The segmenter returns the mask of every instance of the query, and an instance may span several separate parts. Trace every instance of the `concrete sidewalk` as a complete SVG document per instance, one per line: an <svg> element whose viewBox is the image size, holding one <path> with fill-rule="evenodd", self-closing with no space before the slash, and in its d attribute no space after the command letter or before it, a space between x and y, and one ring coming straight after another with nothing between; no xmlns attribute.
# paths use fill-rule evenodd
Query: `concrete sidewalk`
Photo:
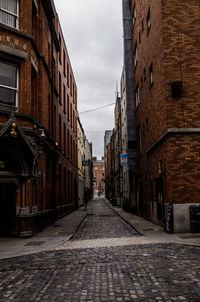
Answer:
<svg viewBox="0 0 200 302"><path fill-rule="evenodd" d="M200 246L200 234L186 233L169 234L164 231L161 227L150 222L141 217L135 215L129 212L127 212L121 208L116 206L112 206L109 201L105 199L113 210L132 226L140 233L144 235L147 238L145 239L153 242L155 239L161 243L174 243L188 245Z"/></svg>
<svg viewBox="0 0 200 302"><path fill-rule="evenodd" d="M68 241L74 234L82 222L85 218L88 212L84 210L84 207L80 207L77 211L72 212L72 213L56 221L54 225L52 225L45 229L41 232L30 238L0 238L0 259L8 258L13 257L30 254L37 252L55 250L57 247L62 245ZM88 204L88 210L93 205L93 199Z"/></svg>
<svg viewBox="0 0 200 302"><path fill-rule="evenodd" d="M69 241L87 215L88 211L84 211L83 206L76 211L60 219L53 225L45 229L44 231L37 234L33 237L25 239L19 238L0 238L0 259L8 258L36 253L38 252L70 248L70 244L74 248L74 242ZM139 237L128 238L128 242L134 245L161 243L174 243L188 245L200 246L200 234L194 234L190 233L184 234L168 234L159 226L155 225L148 221L129 212L124 211L122 208L114 207L105 199L111 208L120 216L131 225L140 233L144 235ZM119 245L119 238L102 238L104 239L93 240L89 240L85 243L85 247L94 247L92 248L108 245ZM93 199L88 204L88 210L90 209L95 199ZM83 247L83 241L81 241L80 247Z"/></svg>

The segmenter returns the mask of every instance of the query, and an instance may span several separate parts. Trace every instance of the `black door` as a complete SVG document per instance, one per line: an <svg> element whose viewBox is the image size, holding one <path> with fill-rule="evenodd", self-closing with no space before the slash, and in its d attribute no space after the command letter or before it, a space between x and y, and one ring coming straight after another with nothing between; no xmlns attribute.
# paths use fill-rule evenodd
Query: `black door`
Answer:
<svg viewBox="0 0 200 302"><path fill-rule="evenodd" d="M163 223L164 213L164 208L163 191L163 181L162 177L157 179L156 180L156 190L157 206L157 217L161 224Z"/></svg>
<svg viewBox="0 0 200 302"><path fill-rule="evenodd" d="M10 236L12 235L13 225L14 216L15 206L14 200L15 192L15 188L13 184L4 183L0 183L0 236Z"/></svg>

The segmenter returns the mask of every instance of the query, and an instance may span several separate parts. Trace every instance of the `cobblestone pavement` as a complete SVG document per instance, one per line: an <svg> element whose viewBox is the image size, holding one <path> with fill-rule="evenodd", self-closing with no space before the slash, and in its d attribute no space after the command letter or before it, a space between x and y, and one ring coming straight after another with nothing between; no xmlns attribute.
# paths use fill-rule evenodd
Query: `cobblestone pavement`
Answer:
<svg viewBox="0 0 200 302"><path fill-rule="evenodd" d="M73 301L102 302L130 301L141 302L181 301L200 302L200 248L169 243L130 245L130 243L146 237L139 237L134 230L128 226L114 214L107 204L97 199L88 216L72 240L68 242L71 246L56 247L58 250L37 253L24 256L0 260L0 302L14 301L19 302L39 301L50 302L69 302ZM88 248L88 242L92 243L93 248Z"/></svg>
<svg viewBox="0 0 200 302"><path fill-rule="evenodd" d="M196 247L190 247L168 244L153 245L120 247L114 247L93 249L61 250L63 251L46 252L0 261L0 301L13 301L17 302L38 301L97 301L101 302L116 301L142 301L146 302L163 301L181 301L200 302L200 249Z"/></svg>
<svg viewBox="0 0 200 302"><path fill-rule="evenodd" d="M115 238L137 236L142 236L128 224L111 209L105 201L104 199L97 199L93 204L91 208L88 212L88 214L86 218L73 238L73 240L83 240L87 239L106 238Z"/></svg>

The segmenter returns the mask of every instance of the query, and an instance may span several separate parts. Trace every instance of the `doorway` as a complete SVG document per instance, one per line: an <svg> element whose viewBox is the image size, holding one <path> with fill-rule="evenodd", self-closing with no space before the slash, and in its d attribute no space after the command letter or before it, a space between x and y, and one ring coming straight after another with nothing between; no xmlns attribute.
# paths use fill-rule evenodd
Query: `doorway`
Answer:
<svg viewBox="0 0 200 302"><path fill-rule="evenodd" d="M15 199L15 195L16 187L11 183L0 183L0 236L12 236L14 220L14 218L16 215Z"/></svg>
<svg viewBox="0 0 200 302"><path fill-rule="evenodd" d="M164 214L164 207L163 190L163 181L162 177L156 179L156 192L157 208L157 217L160 223L163 224Z"/></svg>

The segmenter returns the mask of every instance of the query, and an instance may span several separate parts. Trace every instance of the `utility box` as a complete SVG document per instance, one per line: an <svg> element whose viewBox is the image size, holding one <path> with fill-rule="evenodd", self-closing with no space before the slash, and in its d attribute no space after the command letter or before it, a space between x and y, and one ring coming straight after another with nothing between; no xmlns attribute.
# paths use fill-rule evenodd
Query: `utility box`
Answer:
<svg viewBox="0 0 200 302"><path fill-rule="evenodd" d="M191 233L200 233L200 205L193 205L189 207L190 215L190 229Z"/></svg>

